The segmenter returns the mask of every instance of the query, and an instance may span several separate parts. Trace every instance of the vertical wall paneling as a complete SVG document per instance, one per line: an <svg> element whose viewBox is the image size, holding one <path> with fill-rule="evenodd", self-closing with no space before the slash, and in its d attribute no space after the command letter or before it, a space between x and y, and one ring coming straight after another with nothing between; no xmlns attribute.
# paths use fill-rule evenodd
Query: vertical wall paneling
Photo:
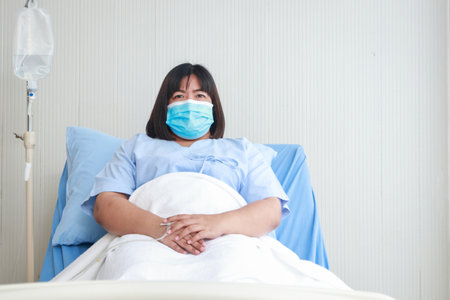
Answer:
<svg viewBox="0 0 450 300"><path fill-rule="evenodd" d="M13 131L21 135L26 129L26 89L25 82L15 77L12 71L12 49L11 45L16 21L16 13L23 5L15 1L2 3L2 55L3 67L1 71L1 91L2 131L2 142L1 183L2 201L1 205L2 237L0 262L3 270L9 270L2 277L6 277L3 281L16 281L25 276L25 265L24 261L25 253L25 193L23 177L24 173L24 149L23 142L14 138ZM2 267L7 265L11 267Z"/></svg>
<svg viewBox="0 0 450 300"><path fill-rule="evenodd" d="M39 5L48 10L52 18L53 31L55 43L55 49L50 77L38 81L38 91L34 114L36 137L35 164L34 175L36 179L34 184L35 206L35 214L36 276L39 275L46 249L50 231L56 200L59 180L66 156L65 149L65 130L68 125L79 125L80 71L79 72L80 57L79 14L73 13L80 10L80 3L76 1L38 1Z"/></svg>
<svg viewBox="0 0 450 300"><path fill-rule="evenodd" d="M446 246L447 251L450 251L450 17L447 17L446 27L447 29L447 48L447 72L446 70L447 78L447 132L447 183L446 181L447 187L447 248ZM448 276L447 281L447 294L450 295L450 257L448 257L447 266L448 266L447 271ZM447 16L450 16L450 1L447 1L446 6Z"/></svg>
<svg viewBox="0 0 450 300"><path fill-rule="evenodd" d="M2 162L4 161L3 153L4 145L3 131L6 125L5 122L6 118L4 108L0 112L1 117L0 144L0 248L3 243L3 220L4 220L2 212L2 205L4 196L3 195L3 184L2 175L3 166ZM5 74L2 74L6 68L4 64L5 62L5 51L4 47L1 47L0 52L0 73L2 78L0 88L0 99L6 99L6 89L1 87L3 86ZM5 9L6 7L5 2L0 2L0 18L3 19L5 18ZM5 24L2 22L0 25L0 40L4 42L4 32Z"/></svg>
<svg viewBox="0 0 450 300"><path fill-rule="evenodd" d="M3 195L3 188L2 173L3 167L2 163L4 160L3 154L4 144L4 140L3 136L4 134L3 130L6 126L5 122L6 118L4 108L0 112L1 117L0 144L0 248L3 243L3 220L4 220L2 212L2 205L4 196ZM5 63L5 51L4 47L0 47L0 72L2 80L0 86L0 99L6 99L6 89L2 87L4 82L3 78L6 76L3 73L6 68ZM6 7L5 2L0 2L0 18L3 20L5 17L5 9ZM4 31L5 25L2 21L0 24L0 40L4 42Z"/></svg>
<svg viewBox="0 0 450 300"><path fill-rule="evenodd" d="M143 131L163 78L172 67L183 62L201 63L211 71L217 83L227 122L226 137L244 136L257 143L299 143L305 148L332 271L354 288L388 293L398 299L448 299L449 270L448 135L448 58L449 9L447 0L367 0L245 0L216 1L206 0L122 0L72 1L40 0L39 4L51 13L55 38L55 53L50 77L39 81L38 99L34 107L35 130L37 134L34 175L35 180L36 278L42 264L50 233L59 177L65 161L65 130L67 126L84 126L126 138ZM26 1L0 0L0 75L1 148L0 156L0 283L25 281L25 192L23 180L24 146L12 134L26 131L26 108L25 83L12 74L12 41L16 13Z"/></svg>

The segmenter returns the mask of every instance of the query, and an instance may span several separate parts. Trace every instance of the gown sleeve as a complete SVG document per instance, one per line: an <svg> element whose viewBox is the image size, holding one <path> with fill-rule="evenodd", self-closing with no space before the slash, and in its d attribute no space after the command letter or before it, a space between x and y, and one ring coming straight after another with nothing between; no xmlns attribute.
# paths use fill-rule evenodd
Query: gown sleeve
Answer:
<svg viewBox="0 0 450 300"><path fill-rule="evenodd" d="M264 158L260 151L258 151L256 147L248 141L244 139L245 145L245 152L247 159L247 171L243 183L239 192L248 203L263 199L269 197L275 197L279 199L282 207L282 217L286 217L290 212L287 204L289 199L273 171L271 167Z"/></svg>

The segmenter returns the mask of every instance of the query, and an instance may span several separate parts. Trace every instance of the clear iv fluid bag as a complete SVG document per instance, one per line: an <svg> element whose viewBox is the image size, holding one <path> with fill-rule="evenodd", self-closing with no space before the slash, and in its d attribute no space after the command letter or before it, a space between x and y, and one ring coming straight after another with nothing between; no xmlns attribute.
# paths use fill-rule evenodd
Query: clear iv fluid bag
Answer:
<svg viewBox="0 0 450 300"><path fill-rule="evenodd" d="M48 55L13 55L14 71L15 75L22 79L29 81L35 81L47 77L49 74L52 61L52 56Z"/></svg>
<svg viewBox="0 0 450 300"><path fill-rule="evenodd" d="M44 9L37 8L37 4L32 7L31 5L27 8L22 8L18 16L14 42L13 61L14 73L20 78L28 81L32 81L44 78L48 76L50 72L52 61L54 45L50 16Z"/></svg>

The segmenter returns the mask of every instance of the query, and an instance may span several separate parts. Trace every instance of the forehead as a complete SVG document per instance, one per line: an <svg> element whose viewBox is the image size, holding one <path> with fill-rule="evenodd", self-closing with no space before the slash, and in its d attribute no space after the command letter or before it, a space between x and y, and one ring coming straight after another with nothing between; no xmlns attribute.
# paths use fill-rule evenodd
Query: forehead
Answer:
<svg viewBox="0 0 450 300"><path fill-rule="evenodd" d="M197 90L202 89L202 85L200 81L196 75L192 74L188 77L188 76L183 77L180 83L180 90Z"/></svg>

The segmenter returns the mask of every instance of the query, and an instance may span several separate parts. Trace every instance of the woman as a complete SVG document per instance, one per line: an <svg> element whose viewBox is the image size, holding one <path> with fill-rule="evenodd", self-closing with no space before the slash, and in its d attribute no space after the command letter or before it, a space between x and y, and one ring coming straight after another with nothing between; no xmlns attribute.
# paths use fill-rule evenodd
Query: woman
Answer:
<svg viewBox="0 0 450 300"><path fill-rule="evenodd" d="M146 235L154 238L176 251L182 253L199 254L206 250L205 240L233 233L257 237L272 231L279 225L281 217L289 212L286 203L288 199L272 170L255 147L245 139L224 139L224 116L216 86L211 75L203 66L185 63L176 67L169 72L163 82L146 128L146 135L139 134L122 144L111 160L97 177L90 198L82 205L93 209L95 220L109 232L120 236L133 233ZM242 195L249 204L239 209L215 215L177 215L165 219L150 212L141 209L128 201L129 195L142 184L155 178L171 172L198 172L214 177L227 183Z"/></svg>

